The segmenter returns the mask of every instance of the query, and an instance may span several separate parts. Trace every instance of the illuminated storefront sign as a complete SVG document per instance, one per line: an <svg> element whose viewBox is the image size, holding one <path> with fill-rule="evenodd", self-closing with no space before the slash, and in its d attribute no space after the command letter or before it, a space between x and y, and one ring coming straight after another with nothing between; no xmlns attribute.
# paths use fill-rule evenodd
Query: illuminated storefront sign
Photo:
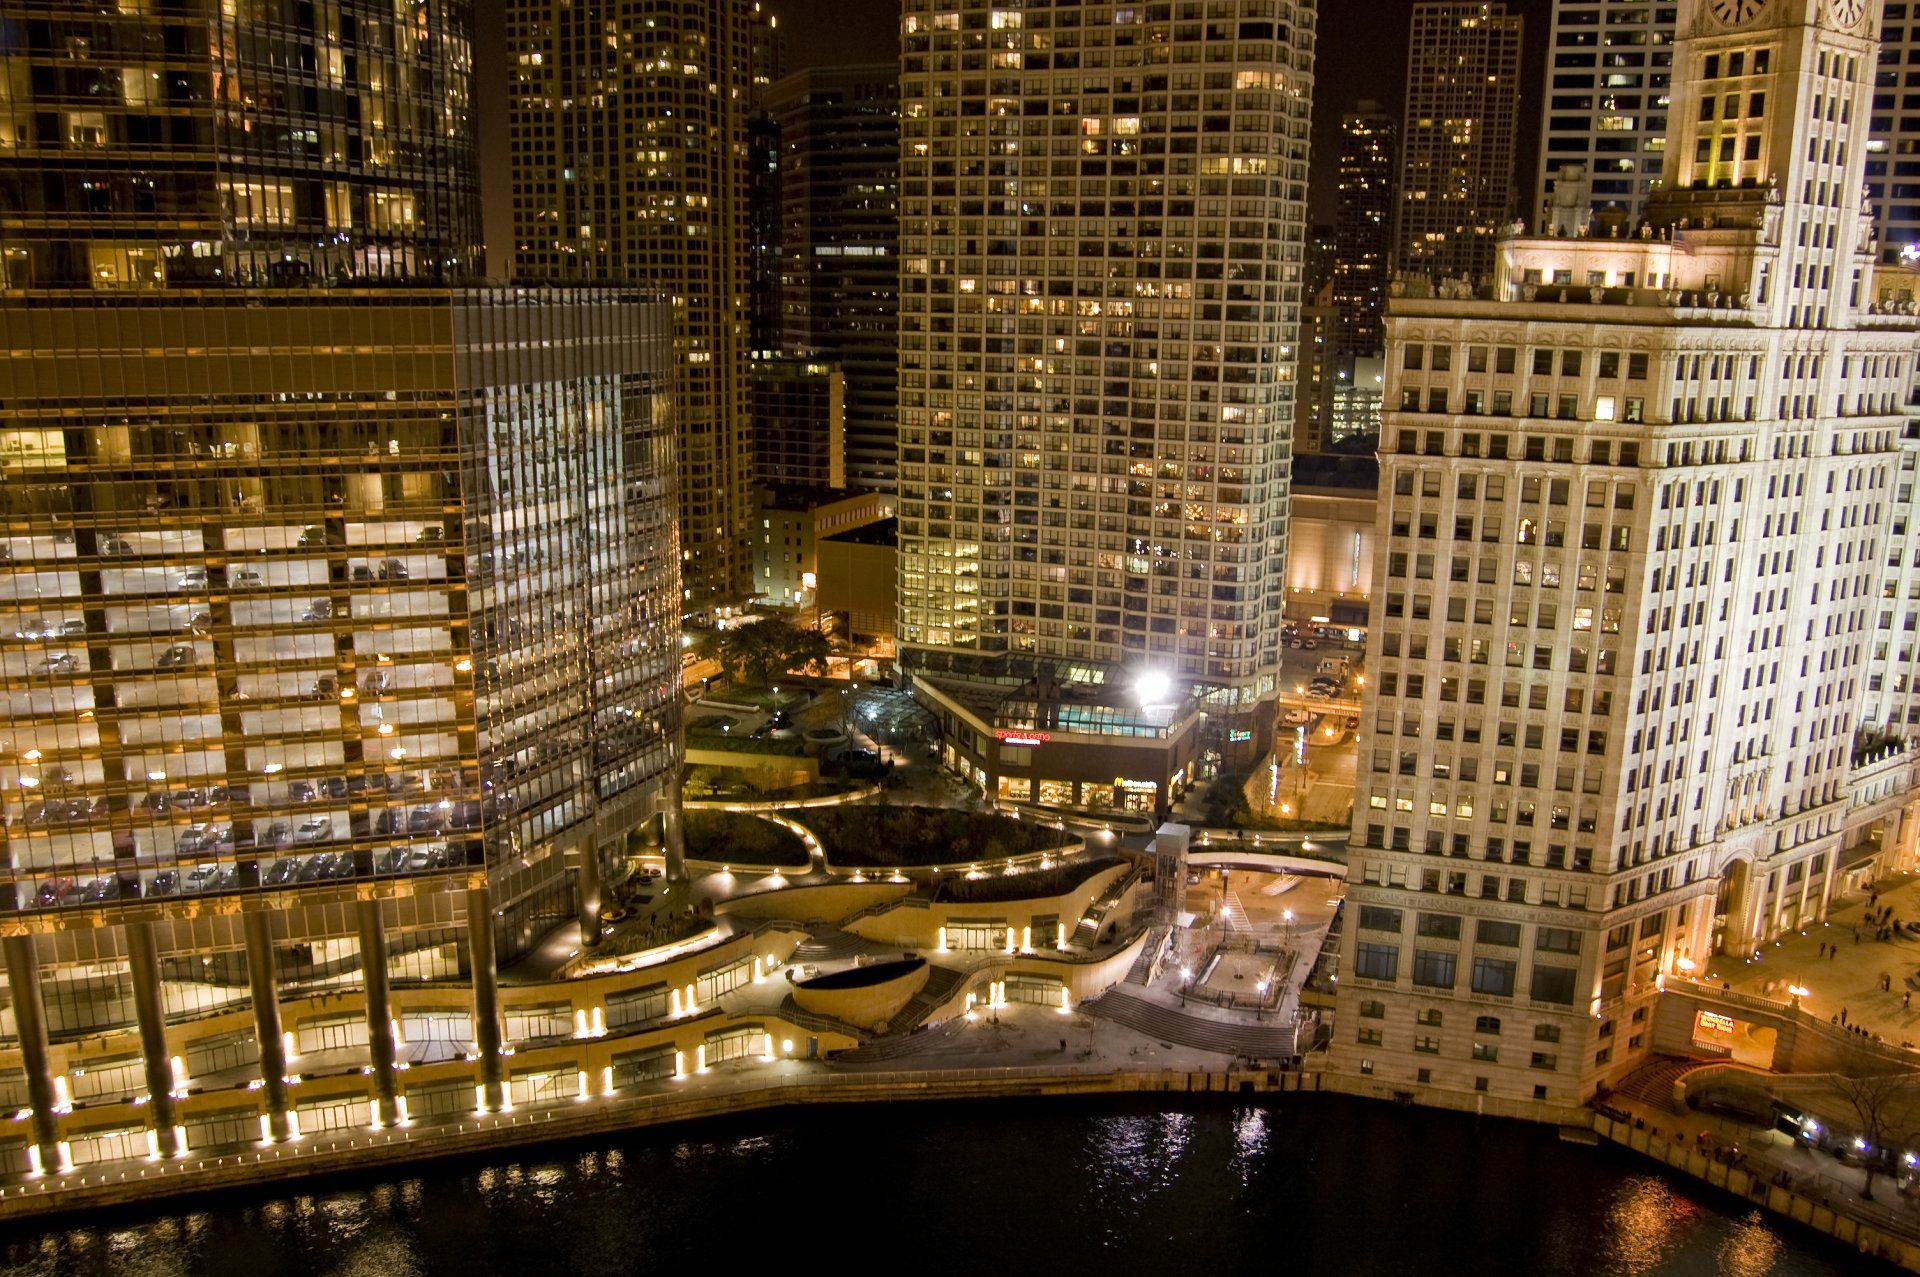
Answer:
<svg viewBox="0 0 1920 1277"><path fill-rule="evenodd" d="M1003 744L1014 746L1032 747L1047 743L1050 739L1050 734L1045 732L1002 729L996 731L996 738Z"/></svg>
<svg viewBox="0 0 1920 1277"><path fill-rule="evenodd" d="M1696 1044L1729 1050L1733 1047L1736 1022L1733 1017L1720 1013L1700 1009L1695 1016L1693 1039Z"/></svg>

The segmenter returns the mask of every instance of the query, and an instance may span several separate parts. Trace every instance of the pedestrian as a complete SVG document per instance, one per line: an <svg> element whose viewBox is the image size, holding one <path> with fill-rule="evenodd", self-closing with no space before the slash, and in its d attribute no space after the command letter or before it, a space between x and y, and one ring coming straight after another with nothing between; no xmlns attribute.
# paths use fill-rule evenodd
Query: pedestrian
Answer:
<svg viewBox="0 0 1920 1277"><path fill-rule="evenodd" d="M1825 957L1825 945L1823 941L1819 946L1817 955L1820 959Z"/></svg>
<svg viewBox="0 0 1920 1277"><path fill-rule="evenodd" d="M1837 956L1837 946L1829 946L1828 959L1831 960Z"/></svg>
<svg viewBox="0 0 1920 1277"><path fill-rule="evenodd" d="M1882 991L1890 991L1890 974L1883 972L1881 979L1881 985Z"/></svg>
<svg viewBox="0 0 1920 1277"><path fill-rule="evenodd" d="M1876 907L1878 898L1877 891L1870 893L1869 906L1870 910Z"/></svg>
<svg viewBox="0 0 1920 1277"><path fill-rule="evenodd" d="M1910 1009L1911 998L1912 994L1910 990L1903 994L1903 1009Z"/></svg>
<svg viewBox="0 0 1920 1277"><path fill-rule="evenodd" d="M1842 1027L1846 1027L1848 1023L1848 1010L1843 1007L1839 1014L1839 1022Z"/></svg>

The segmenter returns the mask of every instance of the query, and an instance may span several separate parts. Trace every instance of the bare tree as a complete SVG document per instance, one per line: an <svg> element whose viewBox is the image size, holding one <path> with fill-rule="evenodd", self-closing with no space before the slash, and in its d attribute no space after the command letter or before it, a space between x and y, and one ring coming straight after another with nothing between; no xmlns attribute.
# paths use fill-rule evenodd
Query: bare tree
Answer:
<svg viewBox="0 0 1920 1277"><path fill-rule="evenodd" d="M1840 1070L1832 1076L1832 1086L1852 1107L1860 1136L1868 1145L1863 1161L1865 1175L1861 1197L1871 1201L1876 1162L1883 1156L1886 1141L1907 1125L1908 1108L1920 1089L1920 1075L1864 1046L1849 1053Z"/></svg>

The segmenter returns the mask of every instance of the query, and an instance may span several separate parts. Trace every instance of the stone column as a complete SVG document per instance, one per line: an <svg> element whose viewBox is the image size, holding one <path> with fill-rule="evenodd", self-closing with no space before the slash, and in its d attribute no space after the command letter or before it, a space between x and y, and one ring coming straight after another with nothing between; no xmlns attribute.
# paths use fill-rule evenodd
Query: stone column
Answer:
<svg viewBox="0 0 1920 1277"><path fill-rule="evenodd" d="M265 911L253 910L243 914L251 996L254 1010L264 1094L268 1105L269 1139L280 1143L291 1137L292 1129L288 1119L286 1076L287 1062L278 1004L277 975L273 957L272 916Z"/></svg>
<svg viewBox="0 0 1920 1277"><path fill-rule="evenodd" d="M490 888L474 887L467 891L467 931L474 1002L473 1017L474 1040L479 1058L483 1109L496 1112L504 1106L504 1074L502 1054L502 1034L495 957Z"/></svg>
<svg viewBox="0 0 1920 1277"><path fill-rule="evenodd" d="M388 970L388 953L380 900L364 899L357 903L358 926L364 986L370 1062L373 1072L376 1124L383 1127L395 1125L399 1119L396 1062Z"/></svg>
<svg viewBox="0 0 1920 1277"><path fill-rule="evenodd" d="M176 1136L176 1120L171 1059L167 1044L164 1008L161 993L157 947L151 920L123 923L148 1095L150 1119L161 1157L175 1157L181 1152Z"/></svg>
<svg viewBox="0 0 1920 1277"><path fill-rule="evenodd" d="M4 955L31 1111L31 1130L43 1170L51 1172L61 1169L56 1091L50 1067L50 1052L37 953L32 935L11 935L4 938Z"/></svg>

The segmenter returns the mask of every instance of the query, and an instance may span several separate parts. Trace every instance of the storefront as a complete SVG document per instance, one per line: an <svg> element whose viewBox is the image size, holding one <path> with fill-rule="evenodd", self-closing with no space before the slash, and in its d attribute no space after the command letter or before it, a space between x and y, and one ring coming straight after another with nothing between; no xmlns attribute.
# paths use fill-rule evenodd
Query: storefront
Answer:
<svg viewBox="0 0 1920 1277"><path fill-rule="evenodd" d="M1202 716L1193 698L1169 705L1130 705L1106 687L1068 687L1037 695L1031 683L1019 686L935 680L923 675L913 679L914 694L941 722L944 764L1001 803L1081 810L1127 812L1161 819L1195 779Z"/></svg>

